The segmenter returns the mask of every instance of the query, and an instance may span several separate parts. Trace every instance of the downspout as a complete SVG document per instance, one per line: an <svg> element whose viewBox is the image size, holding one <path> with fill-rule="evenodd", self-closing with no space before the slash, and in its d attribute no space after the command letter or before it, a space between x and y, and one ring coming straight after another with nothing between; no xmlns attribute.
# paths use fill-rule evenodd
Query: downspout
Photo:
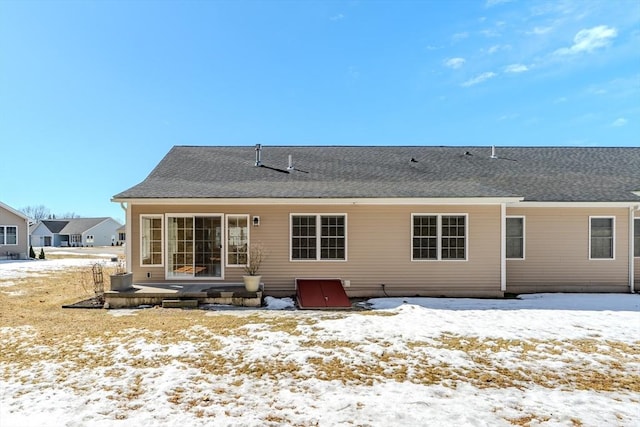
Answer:
<svg viewBox="0 0 640 427"><path fill-rule="evenodd" d="M506 290L507 281L506 260L506 204L501 202L500 208L501 212L500 217L501 222L500 245L500 259L501 265L500 269L501 273L501 291L504 293Z"/></svg>
<svg viewBox="0 0 640 427"><path fill-rule="evenodd" d="M29 249L31 245L30 225L29 222L30 221L28 217L25 218L26 228L26 234L25 243L26 241L25 250L25 259L29 259L30 252Z"/></svg>
<svg viewBox="0 0 640 427"><path fill-rule="evenodd" d="M635 206L630 206L629 211L629 276L629 282L630 294L635 292L634 286L635 278L635 259L634 254L635 250L634 233L635 212L640 210L640 204Z"/></svg>
<svg viewBox="0 0 640 427"><path fill-rule="evenodd" d="M132 272L131 251L131 213L128 205L123 202L120 203L121 208L125 211L125 254L126 268L126 272Z"/></svg>

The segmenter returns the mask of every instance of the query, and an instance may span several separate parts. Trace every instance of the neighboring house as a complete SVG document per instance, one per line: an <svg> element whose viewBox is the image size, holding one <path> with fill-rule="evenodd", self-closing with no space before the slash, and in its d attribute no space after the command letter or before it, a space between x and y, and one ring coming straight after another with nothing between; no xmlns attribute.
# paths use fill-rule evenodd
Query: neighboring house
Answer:
<svg viewBox="0 0 640 427"><path fill-rule="evenodd" d="M5 204L0 201L0 259L26 259L29 253L28 234L29 224L29 220L27 216Z"/></svg>
<svg viewBox="0 0 640 427"><path fill-rule="evenodd" d="M261 243L267 255L261 271L266 294L279 295L294 293L294 278L341 278L349 296L399 295L464 296L500 297L507 293L542 292L627 292L637 290L640 268L640 148L548 148L424 147L205 147L175 146L143 182L113 197L113 201L126 204L127 263L136 283L240 283L250 243Z"/></svg>
<svg viewBox="0 0 640 427"><path fill-rule="evenodd" d="M101 246L108 246L117 243L117 231L122 225L110 217L102 217L100 218L80 218L62 219L42 220L32 225L30 233L31 245L36 247L49 246L62 247Z"/></svg>
<svg viewBox="0 0 640 427"><path fill-rule="evenodd" d="M122 245L127 242L126 241L126 225L122 225L121 227L116 230L117 236L117 245Z"/></svg>

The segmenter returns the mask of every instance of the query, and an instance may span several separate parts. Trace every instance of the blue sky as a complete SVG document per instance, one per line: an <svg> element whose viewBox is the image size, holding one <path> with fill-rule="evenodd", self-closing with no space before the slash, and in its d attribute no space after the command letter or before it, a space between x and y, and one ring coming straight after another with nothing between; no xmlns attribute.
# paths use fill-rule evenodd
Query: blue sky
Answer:
<svg viewBox="0 0 640 427"><path fill-rule="evenodd" d="M173 145L474 145L640 146L640 4L637 0L469 1L264 1L98 1L0 1L0 136L2 155L0 200L16 208L43 204L54 213L74 212L84 216L110 216L123 221L123 210L109 198L141 181Z"/></svg>

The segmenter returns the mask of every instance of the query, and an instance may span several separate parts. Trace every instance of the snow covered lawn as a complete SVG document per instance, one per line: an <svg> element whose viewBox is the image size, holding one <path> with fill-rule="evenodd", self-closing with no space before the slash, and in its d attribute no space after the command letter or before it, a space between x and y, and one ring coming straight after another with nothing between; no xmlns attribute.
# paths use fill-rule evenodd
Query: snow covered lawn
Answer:
<svg viewBox="0 0 640 427"><path fill-rule="evenodd" d="M74 283L88 266L62 261L0 264L0 425L5 426L203 426L207 425L266 426L294 425L435 426L486 425L637 426L640 413L640 295L531 295L519 300L488 300L415 298L370 300L371 311L329 312L266 310L221 311L164 309L124 310L64 310L59 305L78 300L83 288ZM287 300L271 300L271 308L286 308Z"/></svg>

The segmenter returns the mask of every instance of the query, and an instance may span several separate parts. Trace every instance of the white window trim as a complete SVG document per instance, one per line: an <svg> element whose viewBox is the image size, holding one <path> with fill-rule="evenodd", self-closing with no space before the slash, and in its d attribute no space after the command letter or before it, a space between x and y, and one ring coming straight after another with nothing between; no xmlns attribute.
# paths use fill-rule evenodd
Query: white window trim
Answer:
<svg viewBox="0 0 640 427"><path fill-rule="evenodd" d="M638 248L635 247L635 231L637 230L637 226L639 230L640 228L640 217L634 217L633 220L633 232L632 237L631 235L632 241L633 257L636 259L640 259L640 256L636 256L634 251ZM636 223L638 224L636 227Z"/></svg>
<svg viewBox="0 0 640 427"><path fill-rule="evenodd" d="M162 226L163 228L163 236L164 240L163 245L163 263L169 253L169 242L168 233L169 227L165 225L168 221L169 218L186 218L207 217L221 217L221 240L222 244L221 253L221 257L226 257L226 227L224 226L225 218L225 214L221 213L165 213ZM194 276L178 277L173 276L169 271L169 262L164 263L165 276L166 280L204 281L220 281L225 279L225 262L220 263L221 272L220 277L198 277Z"/></svg>
<svg viewBox="0 0 640 427"><path fill-rule="evenodd" d="M225 242L224 240L225 266L227 267L236 268L240 267L243 268L247 266L247 264L228 264L228 251L229 250L227 236L229 236L229 218L237 218L242 217L246 218L247 228L247 259L248 261L250 242L250 214L227 214L224 219L225 223Z"/></svg>
<svg viewBox="0 0 640 427"><path fill-rule="evenodd" d="M166 254L165 239L165 217L161 214L139 214L139 252L138 254L140 267L144 268L157 267L164 267L164 262ZM161 245L162 251L160 264L142 264L142 255L143 251L142 249L143 241L142 243L143 233L143 218L157 218L161 219Z"/></svg>
<svg viewBox="0 0 640 427"><path fill-rule="evenodd" d="M0 225L0 227L3 227L2 242L2 246L18 246L19 244L19 235L18 230L19 232L19 227L15 225L9 225ZM7 227L11 227L16 229L16 243L7 243Z"/></svg>
<svg viewBox="0 0 640 427"><path fill-rule="evenodd" d="M338 262L340 263L348 261L348 215L345 213L290 213L289 228L289 261L294 263L303 262L320 262L324 263L331 262ZM294 216L316 216L316 259L293 259L292 254L292 222ZM324 216L344 216L344 245L345 255L344 259L321 259L321 225L320 218Z"/></svg>
<svg viewBox="0 0 640 427"><path fill-rule="evenodd" d="M589 216L588 225L589 236L588 239L588 254L589 260L598 261L615 261L616 249L616 231L615 216ZM592 224L591 226L592 219L612 219L612 258L592 258L591 243L592 239L591 238Z"/></svg>
<svg viewBox="0 0 640 427"><path fill-rule="evenodd" d="M523 232L522 239L522 258L512 258L506 257L506 250L505 255L506 260L520 261L524 261L526 258L526 219L524 215L507 215L505 218L505 226L506 228L506 219L513 218L522 218L522 234ZM506 238L507 240L506 232L505 228L505 244L506 246Z"/></svg>
<svg viewBox="0 0 640 427"><path fill-rule="evenodd" d="M410 233L411 237L410 242L410 250L411 262L467 262L469 259L468 233L469 225L469 214L465 213L412 213L411 216L410 226L411 228ZM441 240L442 236L442 216L465 216L465 259L442 259L442 244ZM437 224L436 249L437 259L428 259L414 258L413 244L414 234L414 218L417 216L437 216Z"/></svg>

